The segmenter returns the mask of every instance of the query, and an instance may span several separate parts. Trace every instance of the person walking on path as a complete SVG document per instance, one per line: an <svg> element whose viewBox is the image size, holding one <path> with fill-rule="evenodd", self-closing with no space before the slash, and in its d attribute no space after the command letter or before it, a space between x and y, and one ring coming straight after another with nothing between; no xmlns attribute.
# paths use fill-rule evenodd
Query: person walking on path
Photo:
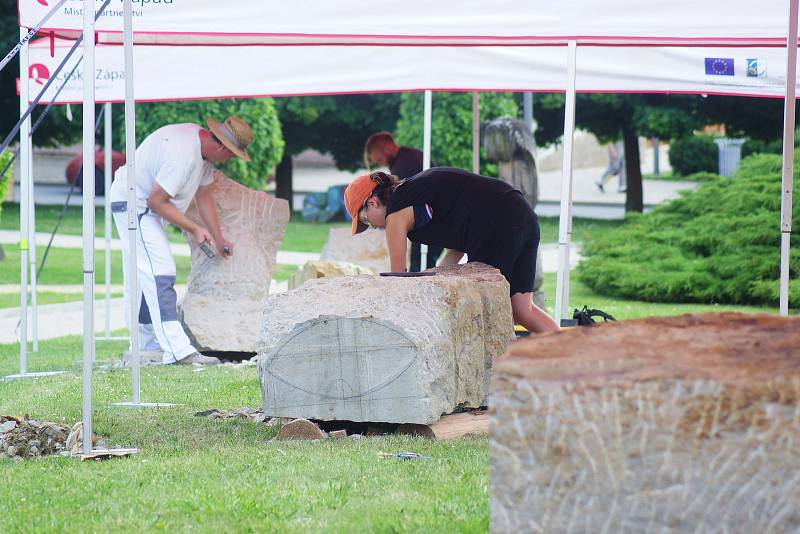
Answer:
<svg viewBox="0 0 800 534"><path fill-rule="evenodd" d="M359 176L345 190L345 205L353 219L352 233L356 234L371 226L385 229L392 271L405 271L407 240L448 248L441 265L456 265L466 253L469 261L482 262L499 269L510 285L510 296L514 320L532 332L547 332L560 330L558 324L541 309L533 304L532 295L540 231L537 217L521 192L504 182L456 168L435 167L402 181L395 176L380 172Z"/></svg>
<svg viewBox="0 0 800 534"><path fill-rule="evenodd" d="M389 168L391 174L401 179L407 179L423 171L423 153L417 149L397 145L391 133L387 131L381 131L369 137L365 145L364 154L364 160L366 168L371 168L373 164ZM426 266L422 268L421 261L421 244L412 241L412 245L410 257L410 272L417 272L426 268L434 268L443 251L442 247L428 246ZM436 166L432 161L431 168Z"/></svg>
<svg viewBox="0 0 800 534"><path fill-rule="evenodd" d="M116 227L122 243L125 292L126 322L134 298L141 301L138 321L140 351L161 351L163 364L219 364L219 359L201 355L192 345L178 320L175 289L176 269L165 231L166 222L176 225L199 244L213 245L222 257L233 255L234 247L221 232L211 190L213 164L226 162L236 156L250 162L246 149L253 139L252 130L245 121L237 117L231 117L221 123L209 118L207 130L196 124L176 124L164 126L148 136L135 151L137 200L136 213L139 220L137 238L137 273L128 272L129 241L125 237L127 233L127 200L128 178L125 166L118 170L111 188L111 207ZM204 225L194 223L184 214L194 198ZM139 295L130 295L131 275L137 276Z"/></svg>
<svg viewBox="0 0 800 534"><path fill-rule="evenodd" d="M619 176L618 187L618 192L626 192L626 178L624 160L624 148L621 142L615 143L608 143L608 155L609 161L607 169L596 183L599 190L604 193L606 184L611 177L615 176Z"/></svg>

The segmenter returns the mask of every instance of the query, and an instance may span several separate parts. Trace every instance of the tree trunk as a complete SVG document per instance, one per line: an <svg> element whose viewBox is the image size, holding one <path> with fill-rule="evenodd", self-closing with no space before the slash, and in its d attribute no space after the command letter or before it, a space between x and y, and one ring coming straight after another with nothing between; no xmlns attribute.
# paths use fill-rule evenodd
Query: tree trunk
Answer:
<svg viewBox="0 0 800 534"><path fill-rule="evenodd" d="M626 212L643 212L643 192L638 137L633 127L628 127L623 129L624 150L625 162L625 169L627 181L627 187L625 209Z"/></svg>
<svg viewBox="0 0 800 534"><path fill-rule="evenodd" d="M287 152L285 152L282 159L276 168L276 197L284 199L289 202L290 210L292 209L293 185L293 175L292 156Z"/></svg>

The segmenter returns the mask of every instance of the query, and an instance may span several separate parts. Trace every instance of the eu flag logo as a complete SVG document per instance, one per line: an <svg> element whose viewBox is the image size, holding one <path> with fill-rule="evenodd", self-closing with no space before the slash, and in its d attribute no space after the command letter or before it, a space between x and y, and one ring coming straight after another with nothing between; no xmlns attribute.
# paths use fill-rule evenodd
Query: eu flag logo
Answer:
<svg viewBox="0 0 800 534"><path fill-rule="evenodd" d="M708 75L734 76L734 58L713 58L705 57L705 74Z"/></svg>

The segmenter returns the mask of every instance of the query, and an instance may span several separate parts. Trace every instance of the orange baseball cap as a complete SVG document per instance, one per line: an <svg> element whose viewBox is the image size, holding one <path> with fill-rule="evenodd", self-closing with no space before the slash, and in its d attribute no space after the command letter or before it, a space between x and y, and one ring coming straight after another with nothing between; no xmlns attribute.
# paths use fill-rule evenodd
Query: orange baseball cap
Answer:
<svg viewBox="0 0 800 534"><path fill-rule="evenodd" d="M368 198L369 198L377 185L377 182L373 181L370 174L366 174L358 177L352 181L344 191L344 198L345 206L352 219L352 235L367 230L367 226L359 221L359 212Z"/></svg>

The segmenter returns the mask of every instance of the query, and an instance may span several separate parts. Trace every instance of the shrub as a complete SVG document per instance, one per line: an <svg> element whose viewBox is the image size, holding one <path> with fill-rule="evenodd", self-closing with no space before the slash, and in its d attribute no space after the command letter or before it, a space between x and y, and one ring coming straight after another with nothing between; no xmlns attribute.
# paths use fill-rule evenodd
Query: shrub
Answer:
<svg viewBox="0 0 800 534"><path fill-rule="evenodd" d="M683 193L681 197L644 214L635 214L621 227L584 244L584 259L578 266L577 274L580 280L598 292L611 296L657 302L682 302L777 305L779 291L781 160L780 155L757 155L743 160L737 175L732 179L718 179L701 185L696 191ZM790 256L790 304L795 307L800 306L800 250L794 248ZM794 197L800 193L800 173L796 172ZM800 203L794 202L793 220L800 218Z"/></svg>
<svg viewBox="0 0 800 534"><path fill-rule="evenodd" d="M136 106L136 124L137 146L150 134L164 125L189 122L198 124L207 129L206 117L212 117L221 122L230 115L237 115L247 121L253 130L254 140L247 150L252 160L249 164L237 157L218 167L230 178L255 189L264 189L267 184L267 178L282 157L284 144L281 127L273 100L269 98L251 99L203 100L194 100L170 102L143 103ZM119 139L124 139L124 130L121 130Z"/></svg>
<svg viewBox="0 0 800 534"><path fill-rule="evenodd" d="M0 175L0 216L2 213L2 203L5 198L12 183L13 177L13 166L9 166L6 172L2 175ZM6 151L0 154L0 171L2 171L10 161L12 157L12 152Z"/></svg>
<svg viewBox="0 0 800 534"><path fill-rule="evenodd" d="M680 175L688 175L700 172L707 172L714 173L718 172L718 149L711 136L691 136L672 141L669 150L669 158L673 171Z"/></svg>
<svg viewBox="0 0 800 534"><path fill-rule="evenodd" d="M472 169L472 93L457 93L435 92L432 96L432 117L431 124L432 134L431 159L436 165ZM422 149L423 137L424 93L402 93L400 108L400 116L394 133L399 144ZM516 118L519 108L513 93L482 93L480 97L480 121L484 122L500 117L509 117ZM489 176L497 176L497 165L485 160L485 151L481 142L480 153L480 173Z"/></svg>
<svg viewBox="0 0 800 534"><path fill-rule="evenodd" d="M755 154L782 154L782 140L779 139L768 142L756 139L748 138L742 146L742 152L741 154L743 158Z"/></svg>

